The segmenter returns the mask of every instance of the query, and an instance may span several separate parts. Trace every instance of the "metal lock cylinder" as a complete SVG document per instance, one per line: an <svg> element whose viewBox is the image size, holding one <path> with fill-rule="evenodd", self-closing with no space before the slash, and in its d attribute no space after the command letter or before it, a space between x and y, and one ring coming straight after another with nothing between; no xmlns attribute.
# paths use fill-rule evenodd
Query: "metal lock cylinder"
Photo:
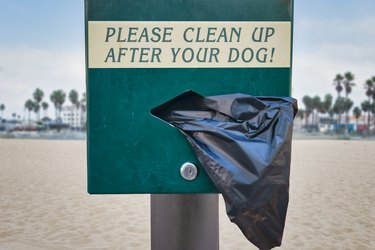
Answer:
<svg viewBox="0 0 375 250"><path fill-rule="evenodd" d="M181 166L180 171L181 176L186 180L190 180L189 181L196 179L198 172L197 168L193 163L187 162Z"/></svg>

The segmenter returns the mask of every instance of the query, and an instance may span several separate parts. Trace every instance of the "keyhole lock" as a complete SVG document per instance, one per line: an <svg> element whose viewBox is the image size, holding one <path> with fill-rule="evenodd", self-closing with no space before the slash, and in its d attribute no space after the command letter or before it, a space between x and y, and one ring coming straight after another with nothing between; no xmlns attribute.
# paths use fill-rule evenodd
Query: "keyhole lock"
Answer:
<svg viewBox="0 0 375 250"><path fill-rule="evenodd" d="M183 178L187 180L194 180L197 176L198 172L197 167L193 164L189 162L186 162L181 166L180 173Z"/></svg>

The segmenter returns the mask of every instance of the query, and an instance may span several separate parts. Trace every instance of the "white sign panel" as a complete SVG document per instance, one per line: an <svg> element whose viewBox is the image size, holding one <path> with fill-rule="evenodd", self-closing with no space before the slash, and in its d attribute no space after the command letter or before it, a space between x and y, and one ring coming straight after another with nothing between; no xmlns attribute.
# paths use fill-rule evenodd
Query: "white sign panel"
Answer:
<svg viewBox="0 0 375 250"><path fill-rule="evenodd" d="M221 67L226 68L230 67L239 68L267 68L290 67L291 55L291 22L165 22L89 21L88 26L88 68L208 68Z"/></svg>

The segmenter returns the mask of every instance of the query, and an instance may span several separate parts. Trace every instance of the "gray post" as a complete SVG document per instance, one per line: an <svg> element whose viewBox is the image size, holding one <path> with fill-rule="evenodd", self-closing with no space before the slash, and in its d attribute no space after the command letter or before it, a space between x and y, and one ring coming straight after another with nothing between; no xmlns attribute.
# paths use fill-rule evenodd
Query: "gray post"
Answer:
<svg viewBox="0 0 375 250"><path fill-rule="evenodd" d="M219 250L219 228L218 205L218 194L151 194L151 250Z"/></svg>

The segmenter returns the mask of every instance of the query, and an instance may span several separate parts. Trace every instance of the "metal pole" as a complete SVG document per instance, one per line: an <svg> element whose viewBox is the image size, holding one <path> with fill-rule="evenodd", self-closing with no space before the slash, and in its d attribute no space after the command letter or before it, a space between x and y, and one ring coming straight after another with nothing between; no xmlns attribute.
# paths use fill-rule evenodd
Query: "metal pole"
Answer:
<svg viewBox="0 0 375 250"><path fill-rule="evenodd" d="M219 250L219 244L218 194L151 194L151 250Z"/></svg>

